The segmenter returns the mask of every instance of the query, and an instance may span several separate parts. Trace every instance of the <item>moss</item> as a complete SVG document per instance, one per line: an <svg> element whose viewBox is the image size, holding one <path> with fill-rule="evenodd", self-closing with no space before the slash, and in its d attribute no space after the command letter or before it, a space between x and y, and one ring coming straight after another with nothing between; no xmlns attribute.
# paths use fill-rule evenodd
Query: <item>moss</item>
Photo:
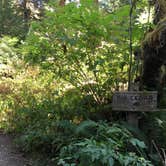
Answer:
<svg viewBox="0 0 166 166"><path fill-rule="evenodd" d="M166 0L156 0L155 3L155 12L154 23L156 24L162 19L166 17Z"/></svg>
<svg viewBox="0 0 166 166"><path fill-rule="evenodd" d="M152 47L158 49L162 47L164 43L163 42L163 38L166 37L162 35L164 31L165 33L166 31L166 17L161 20L153 31L148 33L145 38L143 42L143 46L145 45L149 45L147 46Z"/></svg>
<svg viewBox="0 0 166 166"><path fill-rule="evenodd" d="M154 30L148 33L145 38L142 44L144 64L143 62L143 70L142 83L144 87L149 90L158 90L164 85L160 85L161 80L160 82L161 67L166 61L166 15L166 0L160 0L156 1L157 6L155 10L156 10L155 17L156 18L158 19L157 24Z"/></svg>

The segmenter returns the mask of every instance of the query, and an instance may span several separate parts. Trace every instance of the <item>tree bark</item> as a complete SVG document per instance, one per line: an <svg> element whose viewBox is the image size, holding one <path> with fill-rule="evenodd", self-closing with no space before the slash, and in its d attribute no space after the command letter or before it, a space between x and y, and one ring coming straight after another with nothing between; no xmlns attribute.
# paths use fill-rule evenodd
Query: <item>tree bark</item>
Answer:
<svg viewBox="0 0 166 166"><path fill-rule="evenodd" d="M155 0L154 7L155 5L155 11L154 20L154 24L158 24L159 21L166 17L166 0Z"/></svg>
<svg viewBox="0 0 166 166"><path fill-rule="evenodd" d="M95 0L93 1L97 4L99 4L99 0Z"/></svg>
<svg viewBox="0 0 166 166"><path fill-rule="evenodd" d="M65 6L66 0L60 0L59 5L59 6L63 6L61 7Z"/></svg>
<svg viewBox="0 0 166 166"><path fill-rule="evenodd" d="M143 70L142 83L145 88L149 90L157 90L161 89L161 87L160 82L161 82L160 78L161 70L161 66L165 64L166 62L166 26L165 28L166 22L166 0L156 0L155 2L154 0L155 10L154 23L156 24L156 28L147 34L144 40L142 48L143 48L143 56L144 60L143 65Z"/></svg>

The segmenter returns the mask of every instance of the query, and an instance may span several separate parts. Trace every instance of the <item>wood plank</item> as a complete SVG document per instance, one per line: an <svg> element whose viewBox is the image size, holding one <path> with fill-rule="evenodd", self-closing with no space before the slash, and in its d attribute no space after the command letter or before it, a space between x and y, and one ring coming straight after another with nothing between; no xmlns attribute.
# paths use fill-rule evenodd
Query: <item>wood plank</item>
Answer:
<svg viewBox="0 0 166 166"><path fill-rule="evenodd" d="M158 111L157 106L157 91L128 91L124 92L115 92L113 96L113 98L112 107L113 111L124 111L141 112L145 112Z"/></svg>

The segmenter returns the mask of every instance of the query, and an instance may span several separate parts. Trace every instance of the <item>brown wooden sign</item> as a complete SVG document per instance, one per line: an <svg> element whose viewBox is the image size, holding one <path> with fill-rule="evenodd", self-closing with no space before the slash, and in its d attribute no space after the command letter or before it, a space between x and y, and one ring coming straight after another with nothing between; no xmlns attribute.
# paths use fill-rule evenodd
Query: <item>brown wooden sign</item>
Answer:
<svg viewBox="0 0 166 166"><path fill-rule="evenodd" d="M155 91L146 91L148 92L140 91L129 91L127 92L115 92L113 96L113 98L112 107L113 111L133 111L131 112L140 111L138 112L143 111L141 112L148 111L157 111L157 92Z"/></svg>

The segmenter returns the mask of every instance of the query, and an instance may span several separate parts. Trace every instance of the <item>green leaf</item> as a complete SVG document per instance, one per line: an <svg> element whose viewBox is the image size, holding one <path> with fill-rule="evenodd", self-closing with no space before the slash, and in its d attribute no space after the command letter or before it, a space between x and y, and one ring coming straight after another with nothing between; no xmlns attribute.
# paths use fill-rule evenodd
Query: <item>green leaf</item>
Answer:
<svg viewBox="0 0 166 166"><path fill-rule="evenodd" d="M131 138L130 141L133 146L137 146L143 149L147 147L146 146L143 141L141 141L135 138Z"/></svg>
<svg viewBox="0 0 166 166"><path fill-rule="evenodd" d="M114 164L114 160L111 156L109 159L109 166L113 166Z"/></svg>

